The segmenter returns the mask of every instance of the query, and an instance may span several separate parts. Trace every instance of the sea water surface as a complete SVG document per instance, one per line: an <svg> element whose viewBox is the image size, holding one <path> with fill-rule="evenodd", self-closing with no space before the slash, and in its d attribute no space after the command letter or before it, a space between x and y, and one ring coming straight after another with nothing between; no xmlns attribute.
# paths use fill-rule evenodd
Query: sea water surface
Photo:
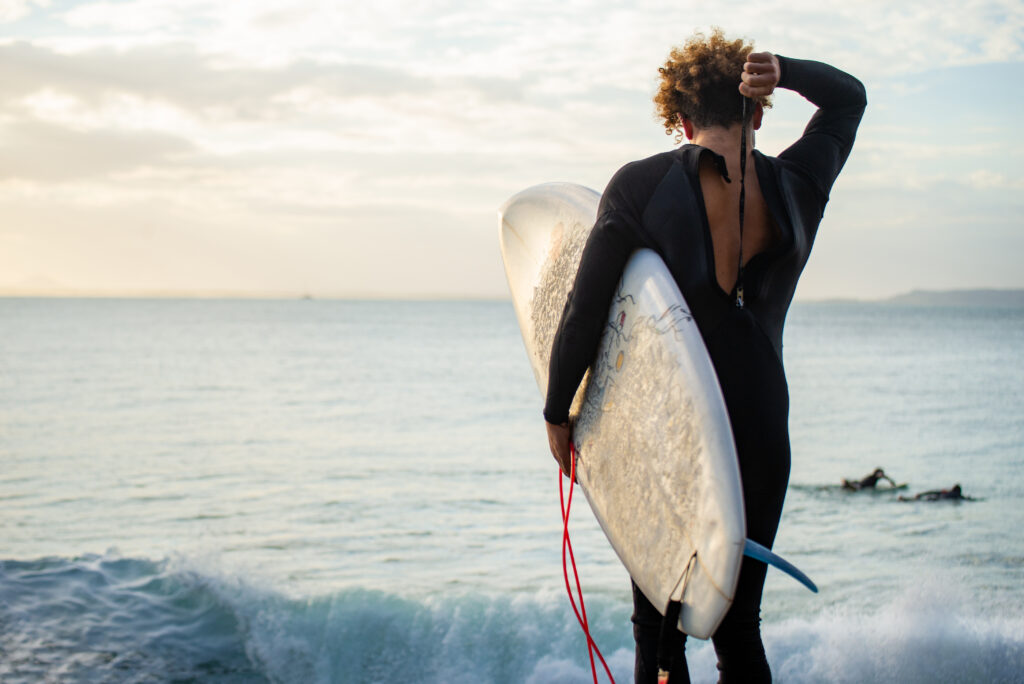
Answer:
<svg viewBox="0 0 1024 684"><path fill-rule="evenodd" d="M0 682L592 682L584 640L563 590L557 471L547 451L537 394L510 303L204 300L0 299ZM1024 309L833 302L795 304L785 334L785 351L792 401L793 472L776 549L817 580L818 595L771 570L763 603L763 633L776 679L781 682L1024 682ZM574 509L572 531L592 631L619 682L633 679L629 581L581 498ZM841 477L861 477L879 465L908 488L900 492L848 493L837 487ZM707 642L692 641L688 648L694 682L715 682L714 653ZM956 484L976 502L900 502L896 496Z"/></svg>

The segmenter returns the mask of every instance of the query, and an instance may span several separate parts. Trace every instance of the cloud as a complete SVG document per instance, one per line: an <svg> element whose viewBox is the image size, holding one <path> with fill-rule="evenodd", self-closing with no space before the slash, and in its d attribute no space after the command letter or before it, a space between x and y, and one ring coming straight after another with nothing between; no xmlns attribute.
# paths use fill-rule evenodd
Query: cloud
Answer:
<svg viewBox="0 0 1024 684"><path fill-rule="evenodd" d="M0 144L8 159L2 168L7 177L24 172L23 178L55 180L87 175L86 150L96 152L95 175L126 170L133 159L138 165L213 169L242 175L265 166L289 167L293 179L326 172L379 178L375 185L394 187L396 179L431 176L437 184L476 184L486 156L509 160L565 158L584 163L595 158L593 139L614 140L614 121L622 116L622 108L613 104L597 106L601 93L588 93L586 98L541 99L534 91L536 84L499 77L422 78L396 68L305 60L281 67L225 66L184 44L120 49L103 48L68 54L21 42L0 46L0 80L8 84L0 98ZM55 143L47 143L40 131L66 147L69 163L64 163ZM587 127L603 126L607 133L588 132Z"/></svg>
<svg viewBox="0 0 1024 684"><path fill-rule="evenodd" d="M44 182L61 181L86 177L105 176L151 164L160 164L190 151L192 147L185 141L165 135L126 132L115 130L80 132L39 122L21 122L4 126L3 134L6 139L0 146L0 179L18 179Z"/></svg>
<svg viewBox="0 0 1024 684"><path fill-rule="evenodd" d="M302 60L281 68L261 68L219 65L216 59L201 54L189 44L169 44L123 50L103 48L74 53L65 53L24 42L0 45L0 79L6 84L2 96L8 102L45 88L68 94L89 103L96 103L112 93L127 93L148 98L162 99L194 112L216 115L221 112L241 118L249 116L274 116L273 98L302 88L315 90L336 98L387 97L400 93L413 96L426 90L427 84L407 73L381 66L358 64L331 64Z"/></svg>
<svg viewBox="0 0 1024 684"><path fill-rule="evenodd" d="M651 66L663 58L669 46L684 39L693 29L721 24L728 33L751 36L763 49L829 59L868 77L915 73L936 67L1023 59L1024 13L1018 0L963 0L938 12L931 1L864 0L856 4L807 0L767 0L756 3L736 3L724 13L721 6L702 2L648 1L627 8L616 2L512 3L484 0L474 3L449 0L379 0L373 3L339 3L326 0L250 0L244 3L223 3L210 0L130 0L126 2L85 2L46 15L61 29L39 39L63 49L87 44L134 45L189 40L200 53L253 65L294 63L314 54L344 63L364 62L422 74L511 76L569 74L578 82L632 89L651 78Z"/></svg>
<svg viewBox="0 0 1024 684"><path fill-rule="evenodd" d="M0 24L12 23L21 19L29 14L32 10L32 6L45 7L50 4L49 0L0 0Z"/></svg>
<svg viewBox="0 0 1024 684"><path fill-rule="evenodd" d="M52 154L37 155L32 152L54 148L34 134L44 128L73 152L87 150L86 137L94 135L97 142L90 148L99 152L115 138L112 150L123 151L127 144L138 144L146 134L178 138L197 153L206 152L205 164L224 165L227 157L254 154L251 160L260 163L259 154L296 152L308 155L304 161L291 156L293 164L315 165L333 152L342 163L347 152L381 155L438 150L448 153L498 146L529 148L530 144L491 134L501 126L513 132L545 113L540 107L516 101L523 96L518 83L499 79L460 78L427 80L396 69L371 65L326 63L308 59L281 68L223 66L183 44L123 50L99 49L69 55L23 42L0 46L0 81L7 85L0 97L0 142L8 159L4 173L31 169L30 177L55 179L84 171L84 159L63 169ZM104 173L112 169L111 156L96 154L97 172ZM51 174L43 170L48 164L56 167Z"/></svg>
<svg viewBox="0 0 1024 684"><path fill-rule="evenodd" d="M1001 173L986 169L981 169L972 172L967 175L967 183L972 187L979 190L1024 190L1024 178L1017 177L1012 179Z"/></svg>
<svg viewBox="0 0 1024 684"><path fill-rule="evenodd" d="M101 29L133 33L158 31L164 32L178 24L185 22L196 22L206 18L204 9L209 7L209 3L184 0L178 0L174 5L160 2L102 2L84 3L62 12L60 16L68 26L83 29Z"/></svg>
<svg viewBox="0 0 1024 684"><path fill-rule="evenodd" d="M367 282L395 244L412 248L376 287L402 289L402 267L415 272L419 290L431 275L414 261L448 263L457 252L459 271L475 274L496 295L504 289L501 273L481 275L473 264L493 264L493 211L512 191L546 180L571 180L600 189L619 165L671 146L653 117L650 99L658 63L694 29L721 23L729 34L752 36L763 49L836 63L868 83L870 106L850 165L841 178L827 220L833 225L883 224L891 216L908 225L919 215L915 202L936 206L953 191L991 216L1005 215L1020 147L1007 144L1016 101L1005 91L1023 61L1024 7L1018 0L962 0L941 13L924 1L865 0L855 5L802 0L737 3L726 12L711 3L642 0L628 8L612 1L512 4L493 0L380 0L370 4L327 0L252 0L242 3L183 0L60 3L57 7L0 0L0 18L10 16L0 48L0 212L31 231L36 222L51 226L46 238L56 249L64 229L100 232L111 222L124 220L127 235L142 218L174 207L173 218L155 222L161 240L134 242L133 262L160 260L142 255L151 243L183 256L219 244L245 243L244 260L219 251L206 282L217 287L216 260L233 260L233 273L263 288L260 269L285 252L299 265L289 271L344 290L336 272L349 271ZM768 153L779 152L798 135L813 108L800 97L781 95L758 142ZM77 280L45 264L46 241L35 240L35 270L72 284ZM474 286L449 274L445 293ZM20 258L12 247L8 267Z"/></svg>

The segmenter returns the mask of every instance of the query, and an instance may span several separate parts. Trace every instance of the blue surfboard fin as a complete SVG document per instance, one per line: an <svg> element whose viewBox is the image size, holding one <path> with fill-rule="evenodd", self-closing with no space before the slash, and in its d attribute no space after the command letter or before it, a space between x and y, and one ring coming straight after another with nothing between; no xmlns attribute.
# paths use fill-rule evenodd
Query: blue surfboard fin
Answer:
<svg viewBox="0 0 1024 684"><path fill-rule="evenodd" d="M764 546L747 538L745 544L744 555L754 559L776 567L800 582L814 593L818 593L818 589L814 582L805 574L793 565Z"/></svg>

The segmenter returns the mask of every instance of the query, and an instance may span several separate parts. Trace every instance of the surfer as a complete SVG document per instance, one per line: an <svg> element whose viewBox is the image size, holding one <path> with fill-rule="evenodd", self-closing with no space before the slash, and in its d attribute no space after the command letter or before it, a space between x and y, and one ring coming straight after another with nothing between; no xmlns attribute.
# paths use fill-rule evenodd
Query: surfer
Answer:
<svg viewBox="0 0 1024 684"><path fill-rule="evenodd" d="M932 490L918 493L912 497L899 496L899 500L904 501L928 501L951 500L966 500L971 501L976 500L971 497L963 495L961 486L958 482L951 489Z"/></svg>
<svg viewBox="0 0 1024 684"><path fill-rule="evenodd" d="M807 260L830 191L851 150L866 103L864 87L857 79L827 64L757 52L741 40L729 40L716 28L709 37L698 33L672 52L660 72L655 103L667 133L691 143L623 166L607 184L553 343L544 416L552 453L565 474L571 472L569 406L599 343L613 294L629 256L638 248L650 247L661 255L686 299L709 352L726 404L738 453L749 539L771 548L778 526L789 477L788 390L781 357L783 325L799 276ZM712 637L722 681L762 682L772 679L760 635L760 603L767 565L744 557L732 606ZM684 652L685 636L670 624L665 645L658 649L664 606L654 607L634 584L635 678L640 683L656 681L658 661L671 666L673 681L689 681ZM754 151L754 136L776 87L796 91L818 107L801 137L776 158Z"/></svg>
<svg viewBox="0 0 1024 684"><path fill-rule="evenodd" d="M855 491L867 489L874 489L880 479L886 479L894 489L899 485L886 474L882 468L876 468L872 473L857 481L853 481L843 478L842 483L843 489L851 490Z"/></svg>

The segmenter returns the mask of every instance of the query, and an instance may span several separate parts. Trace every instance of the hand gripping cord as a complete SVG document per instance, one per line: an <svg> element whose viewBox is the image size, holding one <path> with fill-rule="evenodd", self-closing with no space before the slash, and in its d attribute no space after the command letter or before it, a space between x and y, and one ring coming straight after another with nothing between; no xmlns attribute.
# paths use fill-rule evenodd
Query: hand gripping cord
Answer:
<svg viewBox="0 0 1024 684"><path fill-rule="evenodd" d="M567 501L563 493L563 482L562 471L559 469L559 494L563 524L562 553L563 573L566 589L574 612L586 637L589 657L594 683L598 682L597 670L594 658L595 652L610 681L614 684L615 680L602 654L591 636L583 600L582 590L569 535L569 518L576 475L576 451L575 446L570 440L571 470L569 478L570 482ZM567 552L572 568L576 586L576 593L579 599L579 609L576 604L568 575Z"/></svg>

